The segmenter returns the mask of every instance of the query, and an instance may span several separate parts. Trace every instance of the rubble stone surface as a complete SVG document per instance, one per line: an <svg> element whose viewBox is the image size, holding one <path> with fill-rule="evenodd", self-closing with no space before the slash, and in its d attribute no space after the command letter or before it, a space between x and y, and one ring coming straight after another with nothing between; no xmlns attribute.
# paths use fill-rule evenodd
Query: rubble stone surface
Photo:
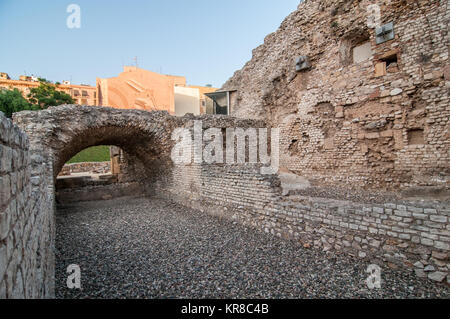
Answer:
<svg viewBox="0 0 450 319"><path fill-rule="evenodd" d="M265 234L226 219L217 218L157 197L84 203L60 207L57 215L56 294L58 298L257 298L449 298L449 288L424 279L419 279L410 271L394 270L382 264L381 277L381 289L369 289L366 283L369 262L340 253L304 248L297 243ZM69 290L66 285L67 276L66 269L69 264L79 264L81 272L81 290Z"/></svg>
<svg viewBox="0 0 450 319"><path fill-rule="evenodd" d="M448 1L430 0L411 1L393 0L372 1L364 0L345 1L339 0L308 0L299 4L298 9L284 20L277 31L267 36L263 44L254 50L251 60L223 85L223 90L231 90L231 114L236 117L264 119L271 125L282 129L281 166L308 179L315 185L355 188L400 190L419 186L423 189L438 187L446 190L448 199L450 163L449 104L450 100L448 26L450 11ZM372 16L370 5L379 5L381 24L393 22L395 39L380 44L376 43L374 26L368 22ZM371 50L369 59L356 62L352 59L352 50L362 44L368 44ZM301 72L296 71L296 58L307 55L312 68ZM387 69L382 75L376 73L379 67Z"/></svg>

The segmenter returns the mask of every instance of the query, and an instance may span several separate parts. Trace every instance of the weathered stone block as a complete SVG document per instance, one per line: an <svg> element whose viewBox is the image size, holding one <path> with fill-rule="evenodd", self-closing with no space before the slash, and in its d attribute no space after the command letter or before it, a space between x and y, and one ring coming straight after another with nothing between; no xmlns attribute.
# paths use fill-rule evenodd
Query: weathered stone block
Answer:
<svg viewBox="0 0 450 319"><path fill-rule="evenodd" d="M450 250L450 244L448 243L443 242L439 241L435 241L434 243L434 247L438 249L446 250Z"/></svg>
<svg viewBox="0 0 450 319"><path fill-rule="evenodd" d="M434 244L433 240L425 238L422 238L421 240L421 244L425 245L426 246L433 246Z"/></svg>
<svg viewBox="0 0 450 319"><path fill-rule="evenodd" d="M438 282L442 282L447 277L447 273L441 272L434 272L429 274L428 273L428 278L431 280Z"/></svg>
<svg viewBox="0 0 450 319"><path fill-rule="evenodd" d="M442 223L446 223L448 220L446 216L434 215L430 215L430 220L434 222Z"/></svg>
<svg viewBox="0 0 450 319"><path fill-rule="evenodd" d="M6 205L9 200L10 200L11 194L11 184L9 175L3 175L5 176L0 176L0 207Z"/></svg>

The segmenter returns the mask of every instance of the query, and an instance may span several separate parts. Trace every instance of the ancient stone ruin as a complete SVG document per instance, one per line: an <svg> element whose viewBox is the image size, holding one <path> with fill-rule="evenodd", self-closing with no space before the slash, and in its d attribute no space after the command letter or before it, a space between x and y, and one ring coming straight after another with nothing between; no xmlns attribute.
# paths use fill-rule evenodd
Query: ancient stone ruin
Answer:
<svg viewBox="0 0 450 319"><path fill-rule="evenodd" d="M323 185L349 185L371 189L382 188L395 190L418 186L437 187L448 187L449 159L448 148L449 144L448 115L450 70L448 52L448 28L449 10L447 1L376 1L380 6L381 25L393 22L394 39L377 45L376 30L368 25L371 1L306 1L284 21L276 32L267 36L263 45L253 50L253 58L224 85L224 89L232 90L232 114L239 117L264 119L273 125L283 127L283 166ZM312 67L297 72L296 63L299 56L307 56Z"/></svg>
<svg viewBox="0 0 450 319"><path fill-rule="evenodd" d="M302 3L260 47L254 50L252 59L226 83L223 89L231 92L231 116L195 116L174 117L165 112L151 112L70 105L54 107L42 111L16 113L12 121L0 115L0 297L54 297L55 181L64 164L81 150L94 145L114 145L121 148L125 155L119 175L113 184L88 186L75 192L151 195L157 193L187 206L225 217L276 236L294 240L303 246L326 251L332 250L409 271L436 282L449 282L450 225L449 183L450 163L449 106L450 76L448 23L450 19L450 6L446 0L408 1L381 1L379 26L369 23L371 1L309 0ZM171 137L174 129L182 127L192 130L196 120L202 121L203 128L280 128L280 171L271 175L261 174L259 164L174 164L170 156L174 143ZM433 271L425 272L424 266L432 266Z"/></svg>

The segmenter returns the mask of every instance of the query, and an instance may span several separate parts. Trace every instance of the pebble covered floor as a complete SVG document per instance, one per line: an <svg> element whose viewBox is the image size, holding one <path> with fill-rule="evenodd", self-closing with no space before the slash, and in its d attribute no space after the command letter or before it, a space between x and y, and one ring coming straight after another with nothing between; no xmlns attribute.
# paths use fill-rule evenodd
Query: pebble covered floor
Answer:
<svg viewBox="0 0 450 319"><path fill-rule="evenodd" d="M59 207L57 214L56 260L56 298L270 298L449 298L449 286L418 278L411 272L382 267L382 289L369 290L366 284L368 262L345 255L305 248L292 241L284 240L257 230L245 227L230 220L222 219L157 198L126 199L84 203ZM81 290L67 288L67 266L77 264L81 269Z"/></svg>

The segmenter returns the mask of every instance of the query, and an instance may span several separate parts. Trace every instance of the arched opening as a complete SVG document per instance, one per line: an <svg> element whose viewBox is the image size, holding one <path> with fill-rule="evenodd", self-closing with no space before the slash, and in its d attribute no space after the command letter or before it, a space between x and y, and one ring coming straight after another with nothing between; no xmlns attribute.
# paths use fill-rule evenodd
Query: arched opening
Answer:
<svg viewBox="0 0 450 319"><path fill-rule="evenodd" d="M76 202L80 202L102 200L107 200L122 197L137 197L145 195L145 181L141 180L141 175L145 175L145 170L144 165L139 159L132 156L124 151L119 147L112 145L100 145L87 148L77 154L66 163L58 174L55 183L55 196L57 204L66 204Z"/></svg>
<svg viewBox="0 0 450 319"><path fill-rule="evenodd" d="M109 199L124 196L142 196L150 189L152 184L167 177L167 171L171 165L166 148L162 147L154 134L133 125L123 127L111 126L104 126L86 129L78 132L60 145L54 145L53 164L54 172L55 192L57 203ZM92 147L96 147L104 152L107 147L108 156L104 158L108 160L100 164L92 164L86 165L85 172L76 173L64 176L67 169L67 163L75 156L81 152L92 149ZM102 166L108 166L103 172Z"/></svg>
<svg viewBox="0 0 450 319"><path fill-rule="evenodd" d="M38 178L46 183L51 198L58 191L57 178L63 170L64 165L72 158L80 152L93 146L114 146L120 149L121 158L120 173L116 174L117 184L123 188L131 188L134 194L154 193L156 188L164 188L171 180L172 163L170 153L174 143L171 139L171 134L174 128L182 125L182 121L171 116L166 112L151 112L132 110L120 110L103 107L84 107L72 105L68 105L46 109L38 113L28 112L22 112L15 117L15 121L29 135L32 156L31 165L35 167L35 171L41 170L45 171ZM109 187L116 193L112 194L105 194L105 198L121 196L122 192L117 185ZM73 200L77 200L77 194L72 194Z"/></svg>
<svg viewBox="0 0 450 319"><path fill-rule="evenodd" d="M150 172L160 176L160 169L164 170L167 166L168 162L162 162L164 155L160 146L154 139L154 137L134 126L126 127L104 126L85 130L71 137L70 141L60 146L55 146L54 163L54 175L56 177L66 163L74 156L85 149L95 146L104 145L113 145L118 147L130 156L130 160L136 160L142 164L146 169L138 179L145 179L151 176Z"/></svg>

